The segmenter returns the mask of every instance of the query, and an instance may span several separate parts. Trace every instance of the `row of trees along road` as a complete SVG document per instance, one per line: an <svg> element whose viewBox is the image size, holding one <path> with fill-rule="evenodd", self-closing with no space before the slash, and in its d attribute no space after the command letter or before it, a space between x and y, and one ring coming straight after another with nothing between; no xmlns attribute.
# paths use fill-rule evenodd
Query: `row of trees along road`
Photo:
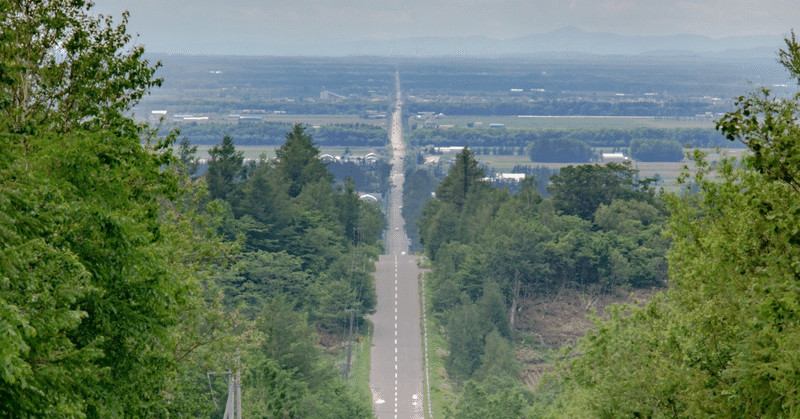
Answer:
<svg viewBox="0 0 800 419"><path fill-rule="evenodd" d="M192 151L185 143L177 156L171 150L178 133L162 136L124 115L161 79L154 77L157 67L142 59L143 47L133 45L126 31L127 13L116 27L110 18L93 14L90 2L78 0L0 1L0 177L0 418L220 417L222 406L215 405L227 392L225 381L205 374L241 369L244 410L261 417L372 417L369 395L357 392L341 380L318 343L320 329L326 337L342 326L343 308L359 308L364 315L375 305L368 272L378 251L376 236L385 223L377 209L358 201L349 183L336 188L314 154L317 150L299 126L288 133L280 164L264 161L244 166L228 138L215 148L207 177L191 179Z"/></svg>
<svg viewBox="0 0 800 419"><path fill-rule="evenodd" d="M800 303L797 297L800 200L800 92L788 98L772 96L766 88L737 99L737 109L718 120L717 129L729 140L742 142L751 152L740 160L725 158L711 164L699 150L692 155L696 168L682 176L683 193L655 196L645 182L636 182L629 167L618 165L563 168L550 186L551 200L543 199L528 182L514 197L481 181L482 174L467 148L460 154L446 179L436 189L437 198L426 205L419 223L421 239L435 268L431 276L433 314L444 324L450 351L445 363L448 375L462 385L462 395L450 414L456 418L509 417L554 418L596 418L797 417L800 407L798 363ZM512 342L518 329L514 316L520 297L548 291L567 283L641 286L660 282L670 287L641 306L610 306L602 317L593 316L595 328L576 344L565 348L556 369L533 394L518 384ZM800 46L793 35L778 58L800 85Z"/></svg>
<svg viewBox="0 0 800 419"><path fill-rule="evenodd" d="M446 328L449 353L445 363L448 375L464 389L454 417L475 417L476 411L491 416L504 412L516 412L510 417L518 417L532 402L533 395L516 379L521 367L514 358L513 340L522 332L530 332L514 319L522 298L540 297L565 285L611 289L621 286L643 286L663 284L666 279L666 252L669 241L660 235L666 215L663 200L649 185L650 180L636 181L637 171L628 165L591 165L562 168L550 187L551 199L544 199L536 187L534 178L525 179L518 194L494 187L482 180L484 174L468 147L456 157L454 166L436 189L436 197L424 206L419 224L421 242L434 267L430 279L432 312ZM499 411L487 412L485 406L495 406Z"/></svg>

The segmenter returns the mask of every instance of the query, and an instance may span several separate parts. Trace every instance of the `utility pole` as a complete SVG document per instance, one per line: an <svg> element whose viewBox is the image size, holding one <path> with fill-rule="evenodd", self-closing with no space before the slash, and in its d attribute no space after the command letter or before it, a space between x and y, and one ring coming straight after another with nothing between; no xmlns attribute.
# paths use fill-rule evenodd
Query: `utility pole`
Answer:
<svg viewBox="0 0 800 419"><path fill-rule="evenodd" d="M363 242L364 227L353 227L353 229L357 239L357 246L360 246Z"/></svg>
<svg viewBox="0 0 800 419"><path fill-rule="evenodd" d="M349 332L349 336L347 344L348 345L347 356L347 360L343 367L343 379L347 380L350 372L351 366L352 346L353 326L354 312L359 310L357 309L345 309L344 312L350 312Z"/></svg>
<svg viewBox="0 0 800 419"><path fill-rule="evenodd" d="M231 376L229 383L229 390L227 403L223 419L242 419L241 394L241 374L239 364L239 356L236 360L237 365L235 373Z"/></svg>
<svg viewBox="0 0 800 419"><path fill-rule="evenodd" d="M229 375L230 377L228 381L228 397L224 414L223 419L242 419L241 390L241 381L240 360L238 356L236 359L236 371L234 372L229 371L223 372L207 372L207 377L209 381L209 387L216 407L217 405L216 400L213 396L213 390L211 383L210 376L215 375Z"/></svg>

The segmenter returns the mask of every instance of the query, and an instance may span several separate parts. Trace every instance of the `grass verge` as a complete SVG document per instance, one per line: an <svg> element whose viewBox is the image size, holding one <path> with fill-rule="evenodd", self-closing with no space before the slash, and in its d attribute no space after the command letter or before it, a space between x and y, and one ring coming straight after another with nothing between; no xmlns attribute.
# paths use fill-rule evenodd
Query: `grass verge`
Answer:
<svg viewBox="0 0 800 419"><path fill-rule="evenodd" d="M370 351L372 344L372 334L374 330L374 324L366 318L364 326L365 331L360 337L358 341L353 347L353 356L351 369L348 381L351 386L360 394L365 394L369 399L369 403L372 404L372 397L369 385L371 364L370 363Z"/></svg>
<svg viewBox="0 0 800 419"><path fill-rule="evenodd" d="M425 316L427 324L427 338L428 376L430 380L430 402L432 403L433 417L428 412L427 405L424 414L425 418L431 419L445 417L445 411L452 410L454 404L458 397L447 377L444 362L444 358L448 352L447 342L442 333L442 329L434 316ZM429 287L423 286L422 289L425 295L426 307L424 309L426 313L430 313L431 292ZM424 284L426 274L422 273L421 280ZM423 355L425 350L425 340L423 336ZM424 333L426 326L421 324Z"/></svg>

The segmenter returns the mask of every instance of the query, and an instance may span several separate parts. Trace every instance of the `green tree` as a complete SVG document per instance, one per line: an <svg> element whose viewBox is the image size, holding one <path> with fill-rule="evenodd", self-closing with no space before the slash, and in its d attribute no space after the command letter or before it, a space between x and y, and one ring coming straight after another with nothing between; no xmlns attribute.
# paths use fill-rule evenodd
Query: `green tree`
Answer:
<svg viewBox="0 0 800 419"><path fill-rule="evenodd" d="M639 139L637 138L630 141L629 149L631 157L636 160L646 162L680 162L684 157L684 153L681 144L674 140L658 139Z"/></svg>
<svg viewBox="0 0 800 419"><path fill-rule="evenodd" d="M233 191L240 179L243 169L243 152L236 150L231 137L227 135L224 136L221 144L213 146L209 151L210 159L208 163L208 169L205 176L212 199L227 199L229 194Z"/></svg>
<svg viewBox="0 0 800 419"><path fill-rule="evenodd" d="M298 197L306 185L322 180L332 184L333 177L326 169L326 164L319 159L319 149L315 144L311 136L305 133L305 127L300 124L295 124L292 131L286 134L286 141L276 152L277 160L276 169L283 174L289 183L288 194L292 197Z"/></svg>
<svg viewBox="0 0 800 419"><path fill-rule="evenodd" d="M738 109L723 116L717 126L730 140L741 140L753 151L741 162L725 157L712 166L698 150L694 155L696 173L681 178L686 194L670 198L671 217L668 234L675 239L670 250L670 289L641 307L619 307L608 310L606 321L595 317L596 331L588 334L577 350L578 356L568 359L561 371L568 389L564 394L574 404L578 400L586 417L795 417L800 409L800 397L795 390L800 384L800 372L795 355L800 348L797 326L800 310L796 289L800 242L797 231L800 214L797 209L799 174L793 160L800 149L800 133L796 118L800 94L789 98L775 98L765 89L737 100ZM786 40L789 49L780 53L781 62L799 79L800 47L794 37Z"/></svg>
<svg viewBox="0 0 800 419"><path fill-rule="evenodd" d="M210 341L224 340L207 325L221 325L206 263L225 263L219 255L232 247L213 238L209 217L197 213L191 184L179 175L171 150L174 135L159 141L152 132L124 115L149 88L160 83L137 45L129 48L130 36L125 33L126 13L120 26L112 27L111 18L92 17L88 1L3 1L0 6L0 149L4 152L0 167L0 332L0 417L67 417L174 416L183 410L202 411L195 397L176 397L192 386L180 377Z"/></svg>
<svg viewBox="0 0 800 419"><path fill-rule="evenodd" d="M467 296L463 294L460 306L454 308L450 315L447 330L450 353L445 362L448 373L451 377L462 382L468 380L480 365L480 359L483 349L484 326L486 322L482 317L479 309L471 302Z"/></svg>
<svg viewBox="0 0 800 419"><path fill-rule="evenodd" d="M520 371L519 363L516 361L513 347L506 337L502 336L500 332L495 328L485 336L485 344L481 358L480 366L472 376L479 381L485 381L491 378L509 384L513 386Z"/></svg>
<svg viewBox="0 0 800 419"><path fill-rule="evenodd" d="M590 162L594 156L589 146L581 140L574 138L546 138L542 137L535 140L527 146L527 152L532 162L546 162L575 163Z"/></svg>
<svg viewBox="0 0 800 419"><path fill-rule="evenodd" d="M454 165L449 172L436 189L436 197L445 202L453 204L456 211L460 212L467 202L469 196L481 185L489 186L479 181L485 176L484 170L478 166L478 162L468 147L464 147L461 153L456 156Z"/></svg>
<svg viewBox="0 0 800 419"><path fill-rule="evenodd" d="M565 214L578 216L586 220L591 220L600 204L610 204L613 199L632 199L650 201L654 195L652 190L649 186L653 179L638 180L638 170L631 168L629 163L622 164L610 163L603 166L597 164L593 165L569 166L560 169L559 173L551 177L551 184L547 189L551 196L554 206Z"/></svg>
<svg viewBox="0 0 800 419"><path fill-rule="evenodd" d="M143 59L144 48L140 45L131 45L131 35L126 33L128 13L123 13L120 24L114 27L111 16L97 16L91 10L93 3L82 0L18 0L3 2L0 12L0 60L8 69L6 82L0 85L8 106L0 110L0 123L4 129L14 132L29 132L44 130L64 133L79 128L93 130L125 127L136 132L135 123L130 119L123 117L151 87L161 85L162 80L153 77L160 62L153 66Z"/></svg>
<svg viewBox="0 0 800 419"><path fill-rule="evenodd" d="M184 168L183 172L189 176L194 177L198 171L199 161L197 158L197 145L192 145L187 137L183 137L179 143L178 154L177 156Z"/></svg>

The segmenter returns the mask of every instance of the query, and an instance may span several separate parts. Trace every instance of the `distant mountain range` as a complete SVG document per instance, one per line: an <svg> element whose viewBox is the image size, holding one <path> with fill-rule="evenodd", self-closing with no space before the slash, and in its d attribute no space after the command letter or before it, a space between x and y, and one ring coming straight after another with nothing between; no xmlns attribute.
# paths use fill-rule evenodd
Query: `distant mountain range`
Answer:
<svg viewBox="0 0 800 419"><path fill-rule="evenodd" d="M538 55L543 54L563 56L576 54L609 55L652 55L661 56L698 55L722 58L767 58L774 60L776 51L784 45L782 37L765 35L718 38L689 34L662 36L630 36L604 32L587 32L575 27L567 27L551 32L508 39L494 39L486 37L423 37L392 40L370 40L340 43L294 44L276 44L256 42L244 43L219 42L186 46L185 51L198 51L215 52L222 55L329 56L397 56L401 57L460 56L489 57L506 55Z"/></svg>

